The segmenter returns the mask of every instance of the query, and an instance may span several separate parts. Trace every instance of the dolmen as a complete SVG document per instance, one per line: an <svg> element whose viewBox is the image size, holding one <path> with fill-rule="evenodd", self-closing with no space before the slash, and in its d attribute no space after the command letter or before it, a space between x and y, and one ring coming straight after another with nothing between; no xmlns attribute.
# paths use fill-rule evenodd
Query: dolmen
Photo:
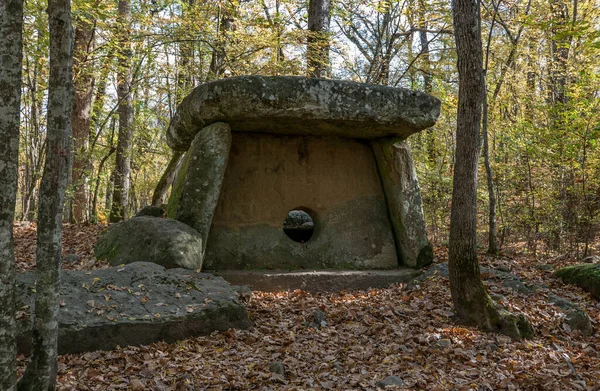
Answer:
<svg viewBox="0 0 600 391"><path fill-rule="evenodd" d="M181 169L174 183L167 210L167 216L193 228L199 233L202 243L195 267L209 270L310 269L389 269L403 266L418 268L433 261L432 247L427 237L418 182L409 147L404 140L411 135L434 125L440 113L440 100L423 93L397 88L342 81L296 77L245 76L219 80L201 85L182 101L166 132L169 147L186 153Z"/></svg>

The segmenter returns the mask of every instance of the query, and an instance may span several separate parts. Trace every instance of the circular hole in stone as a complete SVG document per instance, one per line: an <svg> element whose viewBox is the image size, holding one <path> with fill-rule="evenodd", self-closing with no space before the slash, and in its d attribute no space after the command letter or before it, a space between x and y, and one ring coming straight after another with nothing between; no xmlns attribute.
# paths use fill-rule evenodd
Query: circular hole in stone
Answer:
<svg viewBox="0 0 600 391"><path fill-rule="evenodd" d="M314 222L311 216L303 210L295 209L289 212L283 224L283 231L292 240L299 243L304 243L311 239L314 231Z"/></svg>

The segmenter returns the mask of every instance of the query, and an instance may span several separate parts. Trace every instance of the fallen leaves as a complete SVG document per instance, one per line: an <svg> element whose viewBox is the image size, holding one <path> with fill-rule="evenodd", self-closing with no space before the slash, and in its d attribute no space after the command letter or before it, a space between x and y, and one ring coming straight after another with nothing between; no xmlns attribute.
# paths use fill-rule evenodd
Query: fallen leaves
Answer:
<svg viewBox="0 0 600 391"><path fill-rule="evenodd" d="M310 295L303 291L267 293L254 291L247 307L254 326L251 330L231 330L169 344L161 343L138 347L125 347L111 351L60 356L58 390L376 390L378 382L388 379L398 380L390 389L426 390L598 390L600 381L600 305L579 288L567 286L552 278L551 274L536 267L536 261L525 257L482 257L482 263L492 266L499 261L522 279L545 287L526 297L502 285L502 281L492 275L485 282L489 290L503 296L502 304L512 311L524 313L534 325L537 335L533 340L515 342L506 337L458 325L452 319L453 311L447 278L435 276L412 290L400 285L383 289ZM590 315L596 333L586 338L577 332L565 329L565 315L546 299L553 292L576 303ZM88 303L94 311L99 303ZM85 234L76 238L91 241ZM145 293L135 292L141 301Z"/></svg>

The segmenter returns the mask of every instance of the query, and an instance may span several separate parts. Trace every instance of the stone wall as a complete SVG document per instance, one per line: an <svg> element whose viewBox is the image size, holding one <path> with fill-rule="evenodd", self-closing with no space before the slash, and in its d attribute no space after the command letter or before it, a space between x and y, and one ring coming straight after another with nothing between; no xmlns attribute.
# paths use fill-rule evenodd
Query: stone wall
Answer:
<svg viewBox="0 0 600 391"><path fill-rule="evenodd" d="M382 186L371 147L368 142L335 137L291 136L261 133L233 132L231 151L220 195L209 236L204 266L209 270L238 269L359 268L391 268L399 265ZM314 234L307 243L298 243L287 237L283 231L283 223L289 211L300 208L310 214L315 223Z"/></svg>

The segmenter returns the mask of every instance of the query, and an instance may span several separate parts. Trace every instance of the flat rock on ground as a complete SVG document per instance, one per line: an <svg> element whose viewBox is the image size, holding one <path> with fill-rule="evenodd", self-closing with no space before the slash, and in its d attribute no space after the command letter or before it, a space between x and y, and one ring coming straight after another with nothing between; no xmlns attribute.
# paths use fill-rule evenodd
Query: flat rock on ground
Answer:
<svg viewBox="0 0 600 391"><path fill-rule="evenodd" d="M253 290L268 292L300 289L310 293L327 292L334 292L359 289L364 290L372 288L385 288L392 284L406 283L418 277L422 271L406 268L400 268L392 270L298 270L256 270L252 271L238 270L221 270L216 273L233 285L246 285Z"/></svg>
<svg viewBox="0 0 600 391"><path fill-rule="evenodd" d="M167 270L162 266L151 263L137 262L125 266L89 271L63 271L61 279L59 321L59 354L112 349L119 346L148 344L160 340L170 342L232 328L247 328L251 325L245 306L241 304L229 284L220 277L179 268ZM17 276L17 288L18 348L20 352L27 354L31 351L31 332L35 290L35 272L26 272Z"/></svg>
<svg viewBox="0 0 600 391"><path fill-rule="evenodd" d="M557 307L565 314L565 322L570 329L580 331L583 335L588 336L592 335L593 331L593 326L589 315L582 309L574 303L566 299L554 294L548 294L547 299L548 303ZM481 266L480 268L482 280L489 279L499 279L504 287L509 289L518 294L526 296L532 295L539 287L533 284L527 283L514 274L504 271L492 268ZM441 263L435 265L414 279L409 283L409 287L413 288L427 279L438 275L448 278L449 274L448 263ZM491 299L498 300L503 297L490 293Z"/></svg>

